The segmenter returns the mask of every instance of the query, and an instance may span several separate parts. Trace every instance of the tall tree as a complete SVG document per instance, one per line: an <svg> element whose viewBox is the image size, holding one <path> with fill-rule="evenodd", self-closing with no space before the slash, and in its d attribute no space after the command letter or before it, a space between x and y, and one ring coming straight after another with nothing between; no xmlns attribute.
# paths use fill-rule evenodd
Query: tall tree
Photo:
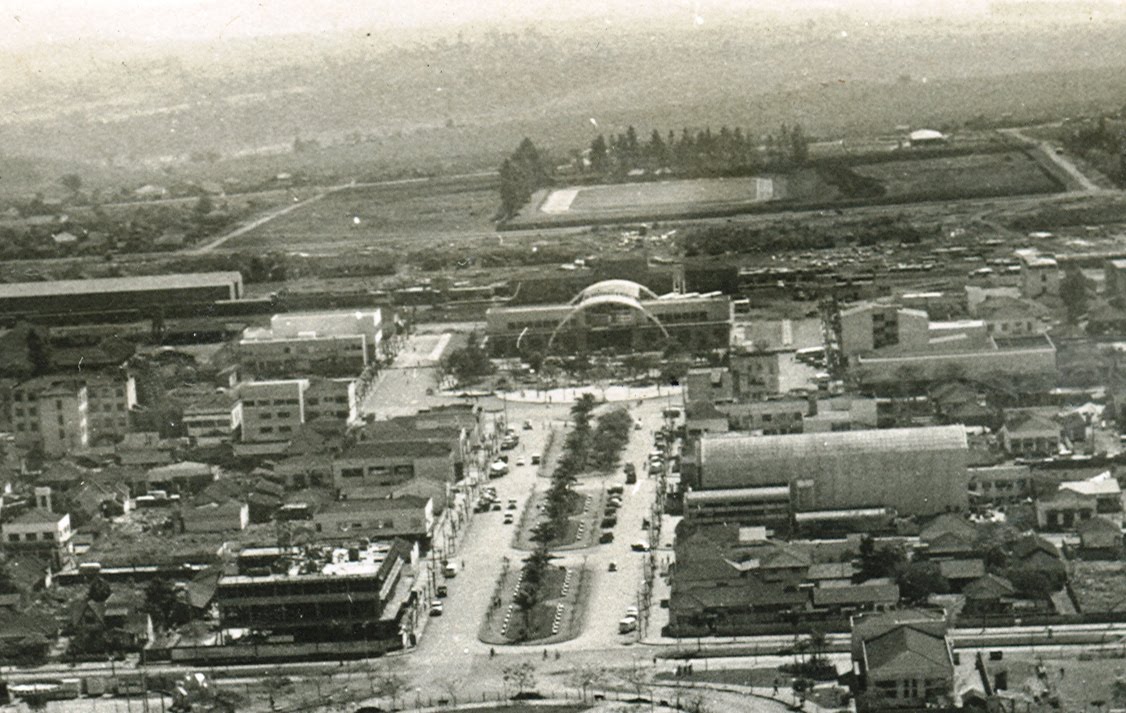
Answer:
<svg viewBox="0 0 1126 713"><path fill-rule="evenodd" d="M590 148L590 159L592 169L597 172L603 172L607 169L608 159L608 148L604 136L600 134L592 141Z"/></svg>
<svg viewBox="0 0 1126 713"><path fill-rule="evenodd" d="M1067 314L1067 321L1072 324L1077 323L1079 318L1087 311L1088 303L1088 298L1085 279L1078 268L1069 268L1060 283L1060 297L1064 304Z"/></svg>

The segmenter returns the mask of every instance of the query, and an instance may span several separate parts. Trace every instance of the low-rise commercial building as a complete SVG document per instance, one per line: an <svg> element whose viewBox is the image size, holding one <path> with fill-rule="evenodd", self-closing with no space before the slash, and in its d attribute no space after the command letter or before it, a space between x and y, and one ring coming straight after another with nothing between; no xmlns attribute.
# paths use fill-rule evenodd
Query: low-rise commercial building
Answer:
<svg viewBox="0 0 1126 713"><path fill-rule="evenodd" d="M456 480L454 451L448 443L436 441L411 441L407 442L370 442L353 444L332 459L333 483L338 492L349 498L366 497L384 497L409 481L422 481L436 486L437 492L444 493L447 486Z"/></svg>
<svg viewBox="0 0 1126 713"><path fill-rule="evenodd" d="M381 539L399 537L407 540L428 542L432 532L434 522L433 499L425 497L401 496L393 498L336 500L321 507L313 516L313 525L319 539L334 540L355 540L362 537Z"/></svg>
<svg viewBox="0 0 1126 713"><path fill-rule="evenodd" d="M342 548L319 547L303 553L272 547L268 556L253 558L253 566L240 565L239 574L220 576L215 597L219 611L220 626L224 631L249 629L275 636L284 636L296 644L315 642L340 645L342 651L349 642L363 641L374 651L396 648L409 643L411 634L405 617L414 601L409 570L413 560L412 548L400 539L392 542L375 542L364 547Z"/></svg>
<svg viewBox="0 0 1126 713"><path fill-rule="evenodd" d="M355 376L376 359L382 339L382 319L380 309L367 310L280 314L273 317L268 328L247 328L238 344L239 362L260 377L298 376L316 374L334 376Z"/></svg>
<svg viewBox="0 0 1126 713"><path fill-rule="evenodd" d="M982 379L999 375L1054 380L1057 375L1055 344L1044 334L1011 335L991 334L984 320L964 320L952 322L932 322L925 312L879 303L866 303L840 312L841 332L841 349L851 368L862 384L877 386L900 382L919 383L957 378Z"/></svg>
<svg viewBox="0 0 1126 713"><path fill-rule="evenodd" d="M730 298L719 293L697 294L671 293L660 297L644 286L627 280L606 280L585 288L568 304L535 305L491 308L486 312L487 332L490 348L494 356L506 356L532 351L590 352L605 349L624 351L640 351L656 349L664 343L675 342L692 351L702 351L729 348L734 316Z"/></svg>

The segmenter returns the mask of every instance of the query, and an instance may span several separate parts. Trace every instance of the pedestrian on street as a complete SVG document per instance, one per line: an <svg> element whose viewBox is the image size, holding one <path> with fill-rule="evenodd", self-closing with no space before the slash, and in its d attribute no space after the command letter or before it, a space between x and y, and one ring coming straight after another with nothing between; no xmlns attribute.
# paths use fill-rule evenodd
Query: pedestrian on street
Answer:
<svg viewBox="0 0 1126 713"><path fill-rule="evenodd" d="M548 658L548 650L545 648L543 651L543 660L547 660Z"/></svg>
<svg viewBox="0 0 1126 713"><path fill-rule="evenodd" d="M494 658L496 654L495 648L490 647L489 654L490 658Z"/></svg>

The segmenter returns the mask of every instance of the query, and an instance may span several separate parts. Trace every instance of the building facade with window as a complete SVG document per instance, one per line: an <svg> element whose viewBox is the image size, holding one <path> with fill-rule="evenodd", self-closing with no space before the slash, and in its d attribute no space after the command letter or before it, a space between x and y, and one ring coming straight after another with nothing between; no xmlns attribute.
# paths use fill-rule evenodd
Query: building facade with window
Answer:
<svg viewBox="0 0 1126 713"><path fill-rule="evenodd" d="M308 379L293 379L291 380L259 381L245 382L239 385L238 390L242 416L242 441L247 442L289 441L305 421L304 406L304 395L309 386Z"/></svg>
<svg viewBox="0 0 1126 713"><path fill-rule="evenodd" d="M90 442L88 391L86 386L69 379L52 379L44 377L23 382L12 389L9 405L11 422L16 442L26 447L39 446L49 456L58 457L87 447Z"/></svg>
<svg viewBox="0 0 1126 713"><path fill-rule="evenodd" d="M730 297L717 293L675 293L659 296L640 284L626 280L606 280L586 287L568 304L534 305L490 308L486 313L487 333L491 351L496 356L514 355L530 350L546 353L572 353L603 350L628 351L656 350L664 343L674 342L691 351L727 349L730 345L734 314Z"/></svg>

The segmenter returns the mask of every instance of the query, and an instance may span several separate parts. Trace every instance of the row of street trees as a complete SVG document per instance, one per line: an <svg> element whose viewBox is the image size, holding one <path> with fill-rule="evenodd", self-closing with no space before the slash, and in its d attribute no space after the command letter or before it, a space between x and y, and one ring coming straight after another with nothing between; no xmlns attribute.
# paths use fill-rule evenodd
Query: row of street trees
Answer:
<svg viewBox="0 0 1126 713"><path fill-rule="evenodd" d="M544 597L544 586L552 557L548 549L550 543L559 541L566 533L566 524L576 496L572 489L579 473L586 469L594 436L591 426L592 413L597 404L592 394L586 393L577 398L571 409L573 426L565 438L561 455L557 462L544 502L544 520L537 524L532 533L536 548L524 562L521 582L513 601L523 619L523 637L530 633L532 612Z"/></svg>

